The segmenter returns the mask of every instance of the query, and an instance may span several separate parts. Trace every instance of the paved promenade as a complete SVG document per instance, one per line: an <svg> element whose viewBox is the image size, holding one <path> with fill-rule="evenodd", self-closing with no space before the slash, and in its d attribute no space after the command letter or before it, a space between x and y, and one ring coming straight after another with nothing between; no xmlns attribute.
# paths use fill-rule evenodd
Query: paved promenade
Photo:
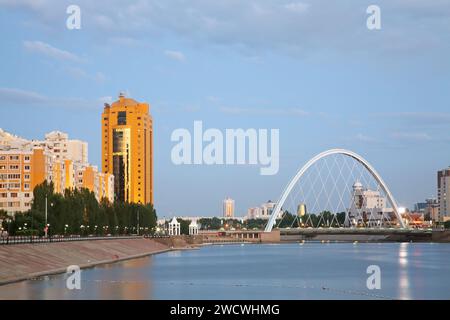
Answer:
<svg viewBox="0 0 450 320"><path fill-rule="evenodd" d="M152 239L141 239L123 239L69 242L36 244L23 244L4 246L0 246L0 285L12 282L31 278L48 274L66 272L66 268L70 265L78 265L82 268L128 259L134 258L166 251L170 250L170 246Z"/></svg>

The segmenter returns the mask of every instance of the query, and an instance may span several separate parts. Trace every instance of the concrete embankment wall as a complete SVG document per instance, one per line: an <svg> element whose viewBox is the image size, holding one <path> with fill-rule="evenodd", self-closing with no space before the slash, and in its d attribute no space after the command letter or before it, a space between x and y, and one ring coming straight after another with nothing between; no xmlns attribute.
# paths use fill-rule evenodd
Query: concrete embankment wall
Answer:
<svg viewBox="0 0 450 320"><path fill-rule="evenodd" d="M436 242L450 242L450 230L443 230L441 231L434 231L432 235L432 240Z"/></svg>
<svg viewBox="0 0 450 320"><path fill-rule="evenodd" d="M94 266L100 264L109 263L122 260L134 258L170 250L171 246L163 241L157 241L153 239L137 238L139 239L119 239L52 243L7 245L0 246L0 284L23 280L49 274L66 272L66 268L71 265L77 265L83 268Z"/></svg>
<svg viewBox="0 0 450 320"><path fill-rule="evenodd" d="M195 236L191 236L181 235L179 236L172 236L169 238L156 238L153 240L172 248L176 249L179 248L189 248L198 246L202 244L204 240L202 235Z"/></svg>

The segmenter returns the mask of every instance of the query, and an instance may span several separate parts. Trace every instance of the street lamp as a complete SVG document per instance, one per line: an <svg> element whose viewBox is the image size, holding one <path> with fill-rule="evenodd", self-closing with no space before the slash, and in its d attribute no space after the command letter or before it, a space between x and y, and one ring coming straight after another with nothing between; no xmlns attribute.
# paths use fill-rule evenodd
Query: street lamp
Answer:
<svg viewBox="0 0 450 320"><path fill-rule="evenodd" d="M139 218L139 210L137 210L137 233L139 236L139 228L140 230L139 225L139 221L140 223Z"/></svg>
<svg viewBox="0 0 450 320"><path fill-rule="evenodd" d="M48 197L46 193L45 198L45 225L46 227L44 228L45 236L46 238L48 235L48 225L49 227L48 220ZM53 207L53 203L49 204Z"/></svg>

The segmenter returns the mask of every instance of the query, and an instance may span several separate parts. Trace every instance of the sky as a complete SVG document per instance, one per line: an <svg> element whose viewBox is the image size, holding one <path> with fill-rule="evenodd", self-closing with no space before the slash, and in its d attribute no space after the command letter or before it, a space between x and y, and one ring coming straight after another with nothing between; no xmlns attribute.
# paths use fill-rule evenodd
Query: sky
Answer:
<svg viewBox="0 0 450 320"><path fill-rule="evenodd" d="M400 205L409 206L436 194L436 171L450 166L450 0L350 0L346 1L302 0L237 0L219 1L197 0L100 1L0 0L0 128L29 139L43 138L45 133L56 129L67 132L71 138L88 141L90 163L101 165L101 115L104 102L115 101L120 91L137 100L149 102L154 120L155 202L158 216L210 216L222 214L222 200L228 196L236 201L236 215L244 216L249 208L270 200L277 200L285 186L300 167L316 154L331 148L347 148L364 156L384 178ZM180 127L193 131L194 120L202 120L204 128L280 129L280 167L277 175L262 176L256 165L223 166L189 165L176 166L171 160L171 133ZM81 10L81 29L69 30L66 26L67 6L77 4ZM368 5L377 4L381 10L381 30L369 30L366 25Z"/></svg>

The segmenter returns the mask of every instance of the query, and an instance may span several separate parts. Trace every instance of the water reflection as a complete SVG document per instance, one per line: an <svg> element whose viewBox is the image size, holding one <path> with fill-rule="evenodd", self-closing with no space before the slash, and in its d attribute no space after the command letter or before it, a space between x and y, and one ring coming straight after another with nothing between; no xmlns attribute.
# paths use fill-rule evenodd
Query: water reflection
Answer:
<svg viewBox="0 0 450 320"><path fill-rule="evenodd" d="M204 247L199 250L170 252L148 257L82 270L82 289L70 291L66 287L66 275L57 275L8 285L0 286L0 299L250 299L254 300L265 299L378 299L382 298L411 299L424 298L450 299L450 244L438 244L431 246L427 244L391 243L376 244L358 243L339 243L325 244L308 242L303 245L293 244L232 246L234 245ZM367 265L380 265L382 276L382 289L375 292L366 288L367 275Z"/></svg>
<svg viewBox="0 0 450 320"><path fill-rule="evenodd" d="M399 299L411 299L410 284L408 269L408 251L410 246L409 243L400 243L398 250L398 255L399 277L399 286L398 284L399 292Z"/></svg>

